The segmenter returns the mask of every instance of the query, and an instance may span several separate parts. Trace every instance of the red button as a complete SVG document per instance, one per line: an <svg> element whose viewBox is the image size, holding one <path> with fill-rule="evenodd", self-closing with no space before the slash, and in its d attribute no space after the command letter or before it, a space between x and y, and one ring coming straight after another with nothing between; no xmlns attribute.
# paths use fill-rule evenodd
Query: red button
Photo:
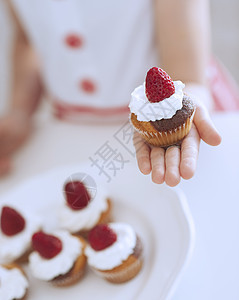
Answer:
<svg viewBox="0 0 239 300"><path fill-rule="evenodd" d="M72 48L80 48L83 44L83 40L81 36L74 34L68 34L65 38L65 42L67 45L68 46Z"/></svg>
<svg viewBox="0 0 239 300"><path fill-rule="evenodd" d="M80 83L80 87L84 92L89 93L94 93L96 90L96 86L94 82L92 80L88 79L83 79Z"/></svg>

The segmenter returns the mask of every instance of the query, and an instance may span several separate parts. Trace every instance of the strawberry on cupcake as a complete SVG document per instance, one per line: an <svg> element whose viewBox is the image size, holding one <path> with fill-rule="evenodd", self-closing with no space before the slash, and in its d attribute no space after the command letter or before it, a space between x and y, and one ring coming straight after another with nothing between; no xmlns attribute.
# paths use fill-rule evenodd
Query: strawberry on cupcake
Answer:
<svg viewBox="0 0 239 300"><path fill-rule="evenodd" d="M169 75L163 70L154 66L147 73L145 83L135 89L131 95L131 100L129 106L131 113L130 120L135 129L144 139L149 145L165 147L180 143L183 139L190 131L195 111L195 106L192 100L183 92L184 84L180 81L173 81Z"/></svg>
<svg viewBox="0 0 239 300"><path fill-rule="evenodd" d="M142 244L140 239L130 224L122 223L110 223L108 224L100 224L96 226L89 232L88 239L88 245L85 251L88 261L88 263L94 272L106 280L115 283L121 283L126 282L134 278L138 274L141 269L143 261L142 254Z"/></svg>
<svg viewBox="0 0 239 300"><path fill-rule="evenodd" d="M67 180L64 186L63 191L64 197L64 201L59 209L59 225L62 229L66 229L72 233L80 234L85 233L97 224L107 222L111 219L111 209L112 203L106 192L102 186L93 189L89 187L85 181L77 178L71 179L72 180Z"/></svg>
<svg viewBox="0 0 239 300"><path fill-rule="evenodd" d="M40 228L40 220L38 216L35 216L32 212L28 212L27 209L21 210L18 208L14 208L11 206L4 205L0 210L0 263L7 264L15 261L22 262L26 261L30 250L31 242L31 238L32 234Z"/></svg>

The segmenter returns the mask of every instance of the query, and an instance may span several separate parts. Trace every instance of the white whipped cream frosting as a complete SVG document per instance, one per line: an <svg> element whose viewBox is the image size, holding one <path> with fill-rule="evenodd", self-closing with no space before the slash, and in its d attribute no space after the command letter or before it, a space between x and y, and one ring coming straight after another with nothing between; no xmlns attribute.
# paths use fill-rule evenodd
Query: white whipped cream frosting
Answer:
<svg viewBox="0 0 239 300"><path fill-rule="evenodd" d="M88 263L93 267L100 270L110 270L119 265L129 257L134 251L135 245L136 247L137 238L136 234L133 228L129 224L121 223L110 223L109 226L117 235L117 240L110 246L105 249L98 251L96 251L88 245L86 248L85 253L88 259Z"/></svg>
<svg viewBox="0 0 239 300"><path fill-rule="evenodd" d="M175 93L168 98L156 103L152 103L148 101L145 91L145 83L141 85L134 90L131 95L131 100L129 105L130 111L136 115L138 121L146 121L146 122L172 118L177 111L182 108L183 92L183 88L186 86L180 81L174 81Z"/></svg>
<svg viewBox="0 0 239 300"><path fill-rule="evenodd" d="M73 233L82 230L86 230L91 228L96 225L102 213L107 210L108 206L107 201L108 195L102 186L97 191L96 195L92 198L88 205L82 209L78 210L74 210L67 206L65 199L62 204L59 208L58 218L59 220L59 224L60 228L68 230Z"/></svg>
<svg viewBox="0 0 239 300"><path fill-rule="evenodd" d="M22 231L17 234L13 236L6 236L0 229L0 263L6 264L14 261L23 255L29 248L31 244L31 238L34 233L40 229L41 225L41 219L32 212L28 211L22 211L18 208L11 206L15 209L22 215L25 220L25 227Z"/></svg>
<svg viewBox="0 0 239 300"><path fill-rule="evenodd" d="M0 266L0 299L4 300L8 300L19 299L23 297L24 296L29 285L27 280L26 278L19 269L15 268L11 269L7 269L3 267Z"/></svg>
<svg viewBox="0 0 239 300"><path fill-rule="evenodd" d="M72 267L76 260L82 253L83 246L79 239L73 236L66 231L62 231L58 230L58 231L48 234L52 234L57 237L62 241L62 248L61 252L54 257L50 259L46 259L42 257L39 253L35 251L30 254L29 258L29 266L33 276L39 279L48 281L60 275L66 274Z"/></svg>

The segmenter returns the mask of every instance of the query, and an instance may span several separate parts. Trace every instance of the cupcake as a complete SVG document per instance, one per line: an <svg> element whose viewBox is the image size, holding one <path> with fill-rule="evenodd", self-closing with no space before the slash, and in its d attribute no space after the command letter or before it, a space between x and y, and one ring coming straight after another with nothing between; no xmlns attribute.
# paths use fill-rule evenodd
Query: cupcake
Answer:
<svg viewBox="0 0 239 300"><path fill-rule="evenodd" d="M24 272L21 267L15 264L10 264L12 265L0 265L0 299L5 300L21 300L26 299L27 292L29 285L29 284Z"/></svg>
<svg viewBox="0 0 239 300"><path fill-rule="evenodd" d="M121 283L129 281L137 275L141 269L143 261L142 256L142 244L140 239L136 234L133 228L129 225L125 223L111 223L107 224L99 224L90 231L88 239L89 243L86 248L85 252L88 260L88 263L95 273L104 278L104 279L113 283Z"/></svg>
<svg viewBox="0 0 239 300"><path fill-rule="evenodd" d="M60 207L58 216L60 228L67 230L72 233L79 234L84 234L86 233L97 224L102 223L109 222L111 219L111 213L112 203L108 195L101 185L97 190L95 182L87 182L87 178L79 180L76 174L75 176L65 182L63 190L64 197L64 201ZM92 178L89 179L93 180Z"/></svg>
<svg viewBox="0 0 239 300"><path fill-rule="evenodd" d="M13 262L23 262L27 261L27 258L30 251L31 241L32 234L40 229L40 222L39 218L32 213L27 211L27 209L22 210L8 206L3 206L0 211L1 215L0 216L0 263L7 264Z"/></svg>
<svg viewBox="0 0 239 300"><path fill-rule="evenodd" d="M84 253L85 246L86 244L83 238L73 236L66 231L55 231L54 235L39 231L32 236L32 246L34 251L29 255L29 267L32 274L37 279L50 282L56 286L69 286L79 281L83 277L86 263L86 257Z"/></svg>
<svg viewBox="0 0 239 300"><path fill-rule="evenodd" d="M131 112L130 119L134 128L148 144L155 146L165 147L176 144L180 144L183 139L190 131L195 111L195 106L190 97L183 93L183 88L186 86L180 81L173 81L167 73L161 69L153 66L147 73L145 83L135 89L131 95L131 100L129 106Z"/></svg>

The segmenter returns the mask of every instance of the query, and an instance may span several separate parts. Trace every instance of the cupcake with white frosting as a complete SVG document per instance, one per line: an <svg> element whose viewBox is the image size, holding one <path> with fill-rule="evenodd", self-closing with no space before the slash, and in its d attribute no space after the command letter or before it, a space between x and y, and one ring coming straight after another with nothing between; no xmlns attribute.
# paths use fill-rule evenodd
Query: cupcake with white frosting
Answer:
<svg viewBox="0 0 239 300"><path fill-rule="evenodd" d="M87 181L87 178L82 179L77 178L77 174L65 182L63 190L64 198L65 202L59 207L59 216L58 214L59 224L60 228L65 229L72 233L78 234L79 233L81 234L87 232L97 224L102 223L109 222L111 219L111 214L112 202L103 186L101 186L96 189L96 185L93 183L89 184Z"/></svg>
<svg viewBox="0 0 239 300"><path fill-rule="evenodd" d="M0 265L0 299L5 300L21 300L26 298L27 293L29 285L27 277L26 277L24 272L21 267L15 264L11 264L13 265Z"/></svg>
<svg viewBox="0 0 239 300"><path fill-rule="evenodd" d="M183 88L186 86L180 81L173 81L169 75L163 70L154 66L147 73L145 83L134 90L131 95L131 100L129 106L131 112L130 119L134 128L148 144L155 146L165 147L176 144L180 144L183 139L190 131L195 111L195 106L190 97L183 93Z"/></svg>
<svg viewBox="0 0 239 300"><path fill-rule="evenodd" d="M122 283L130 280L136 276L141 269L143 261L142 254L143 247L140 239L133 229L133 227L125 223L111 223L107 224L101 224L94 227L90 232L88 238L89 243L86 248L85 252L87 257L89 266L93 269L95 273L101 276L105 279L113 283Z"/></svg>
<svg viewBox="0 0 239 300"><path fill-rule="evenodd" d="M25 262L31 249L31 237L34 232L39 230L41 225L39 217L34 215L34 214L26 209L22 210L23 209L8 206L4 206L1 208L0 223L0 263L7 264L16 261L21 262Z"/></svg>
<svg viewBox="0 0 239 300"><path fill-rule="evenodd" d="M34 234L32 238L32 246L34 250L29 257L29 265L32 275L37 279L50 282L57 286L69 286L79 281L83 276L85 271L86 259L84 252L85 246L86 244L83 238L74 236L66 231L61 231L57 230L53 234L40 231Z"/></svg>

